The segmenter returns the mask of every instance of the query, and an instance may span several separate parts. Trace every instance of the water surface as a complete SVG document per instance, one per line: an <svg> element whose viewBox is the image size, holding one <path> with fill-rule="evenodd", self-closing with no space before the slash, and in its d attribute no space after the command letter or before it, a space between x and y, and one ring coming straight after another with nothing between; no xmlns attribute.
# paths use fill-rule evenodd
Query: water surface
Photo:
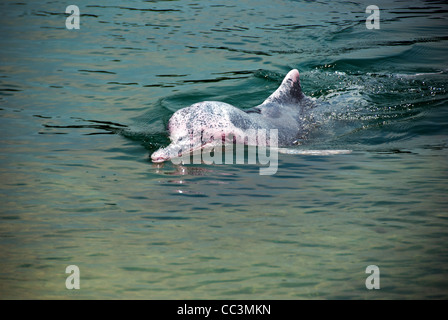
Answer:
<svg viewBox="0 0 448 320"><path fill-rule="evenodd" d="M81 13L79 30L65 29L65 9L71 2L2 1L0 5L0 298L175 299L444 299L448 298L448 199L448 117L447 90L448 6L442 1L379 1L375 3L320 1L133 1L77 1ZM322 105L315 112L316 123L296 149L351 149L350 155L320 156L280 155L278 172L271 176L259 176L259 165L152 165L149 154L170 142L164 127L174 111L202 100L220 100L244 109L258 105L277 88L285 74L294 67L300 70L303 91ZM65 267L76 264L81 270L81 290L65 289ZM377 265L381 272L381 290L366 290L366 266ZM381 9L380 30L367 30L365 7L375 4Z"/></svg>

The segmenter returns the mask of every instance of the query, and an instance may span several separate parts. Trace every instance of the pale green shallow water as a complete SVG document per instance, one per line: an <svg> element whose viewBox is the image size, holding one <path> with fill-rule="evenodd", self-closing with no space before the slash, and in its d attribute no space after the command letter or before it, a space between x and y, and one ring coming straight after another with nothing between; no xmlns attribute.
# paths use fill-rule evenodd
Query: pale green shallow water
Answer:
<svg viewBox="0 0 448 320"><path fill-rule="evenodd" d="M448 176L447 153L448 135L447 74L448 6L441 1L378 1L374 3L319 1L215 1L199 2L181 1L153 1L47 2L1 1L0 11L0 298L177 299L403 299L448 298ZM244 109L260 103L278 86L285 74L294 67L300 70L304 93L319 100L323 106L315 115L317 120L300 149L352 149L351 155L321 156L280 155L278 172L272 176L260 176L258 165L152 165L148 155L169 142L164 127L172 112L201 100L220 100ZM65 29L65 9L70 3L80 6L81 30ZM81 269L81 290L65 289L65 267L74 264ZM365 7L375 3L381 10L381 30L367 30ZM374 264L381 269L381 290L366 290L366 266Z"/></svg>

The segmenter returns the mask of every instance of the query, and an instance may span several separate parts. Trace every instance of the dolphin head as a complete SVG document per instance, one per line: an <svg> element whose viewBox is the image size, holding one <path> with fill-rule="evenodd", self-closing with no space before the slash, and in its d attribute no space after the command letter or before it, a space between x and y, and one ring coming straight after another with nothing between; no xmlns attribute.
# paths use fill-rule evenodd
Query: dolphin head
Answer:
<svg viewBox="0 0 448 320"><path fill-rule="evenodd" d="M204 102L176 111L170 119L168 125L168 129L171 142L167 147L155 151L151 156L152 161L156 163L161 162L188 155L209 146L213 146L216 138L221 138L221 128L218 124L215 128L213 125L217 122L215 117L221 117L212 113L202 112L205 110L209 111L207 105L214 102Z"/></svg>
<svg viewBox="0 0 448 320"><path fill-rule="evenodd" d="M170 135L171 142L166 148L161 148L153 153L151 156L152 161L156 163L162 162L170 160L174 158L182 157L184 155L189 154L201 148L202 144L200 137L199 137L191 131L189 132L185 130L181 127L174 127L169 124L168 128Z"/></svg>
<svg viewBox="0 0 448 320"><path fill-rule="evenodd" d="M161 148L154 152L151 156L152 162L157 163L163 162L177 157L181 157L183 154L183 150L185 150L187 146L188 145L181 146L178 141L174 141L168 146L164 148Z"/></svg>
<svg viewBox="0 0 448 320"><path fill-rule="evenodd" d="M197 132L192 132L180 135L178 134L171 138L171 142L166 148L161 148L152 154L151 158L154 163L164 162L170 160L174 158L178 158L192 154L207 147L213 147L215 144L215 140L214 136L206 137L203 131Z"/></svg>

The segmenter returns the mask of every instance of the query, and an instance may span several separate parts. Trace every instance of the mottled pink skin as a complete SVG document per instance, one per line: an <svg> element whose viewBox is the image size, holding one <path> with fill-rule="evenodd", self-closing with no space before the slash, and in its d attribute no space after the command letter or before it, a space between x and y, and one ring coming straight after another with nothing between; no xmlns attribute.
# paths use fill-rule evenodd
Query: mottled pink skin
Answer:
<svg viewBox="0 0 448 320"><path fill-rule="evenodd" d="M171 143L168 147L159 149L151 155L152 161L156 163L166 161L179 156L185 151L192 153L205 147L212 146L219 139L224 143L235 143L248 144L249 140L256 145L256 138L250 136L254 130L263 129L278 129L279 145L289 145L295 140L301 127L300 116L304 110L314 106L314 101L304 96L301 90L298 70L293 69L286 76L277 90L266 99L261 105L245 111L239 109L224 102L208 101L197 103L185 108L176 111L170 119L168 125ZM249 139L240 141L238 137L244 137L249 135Z"/></svg>
<svg viewBox="0 0 448 320"><path fill-rule="evenodd" d="M156 163L166 161L172 158L182 156L181 150L187 150L192 153L205 147L210 146L218 139L223 143L227 143L226 137L228 137L232 134L236 136L243 136L244 130L235 126L232 122L230 115L244 117L249 116L243 111L223 102L205 101L179 110L173 114L168 123L168 129L172 143L165 148L161 148L151 155L152 161ZM237 140L236 143L245 143Z"/></svg>

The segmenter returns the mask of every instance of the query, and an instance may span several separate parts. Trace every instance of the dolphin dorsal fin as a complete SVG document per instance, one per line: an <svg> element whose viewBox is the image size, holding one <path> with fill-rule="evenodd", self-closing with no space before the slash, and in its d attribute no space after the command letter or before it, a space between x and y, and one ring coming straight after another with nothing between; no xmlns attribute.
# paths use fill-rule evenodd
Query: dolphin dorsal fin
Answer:
<svg viewBox="0 0 448 320"><path fill-rule="evenodd" d="M262 105L272 103L287 104L291 104L298 103L304 96L301 89L299 73L298 69L293 69L286 75L278 89L273 93L264 101Z"/></svg>

